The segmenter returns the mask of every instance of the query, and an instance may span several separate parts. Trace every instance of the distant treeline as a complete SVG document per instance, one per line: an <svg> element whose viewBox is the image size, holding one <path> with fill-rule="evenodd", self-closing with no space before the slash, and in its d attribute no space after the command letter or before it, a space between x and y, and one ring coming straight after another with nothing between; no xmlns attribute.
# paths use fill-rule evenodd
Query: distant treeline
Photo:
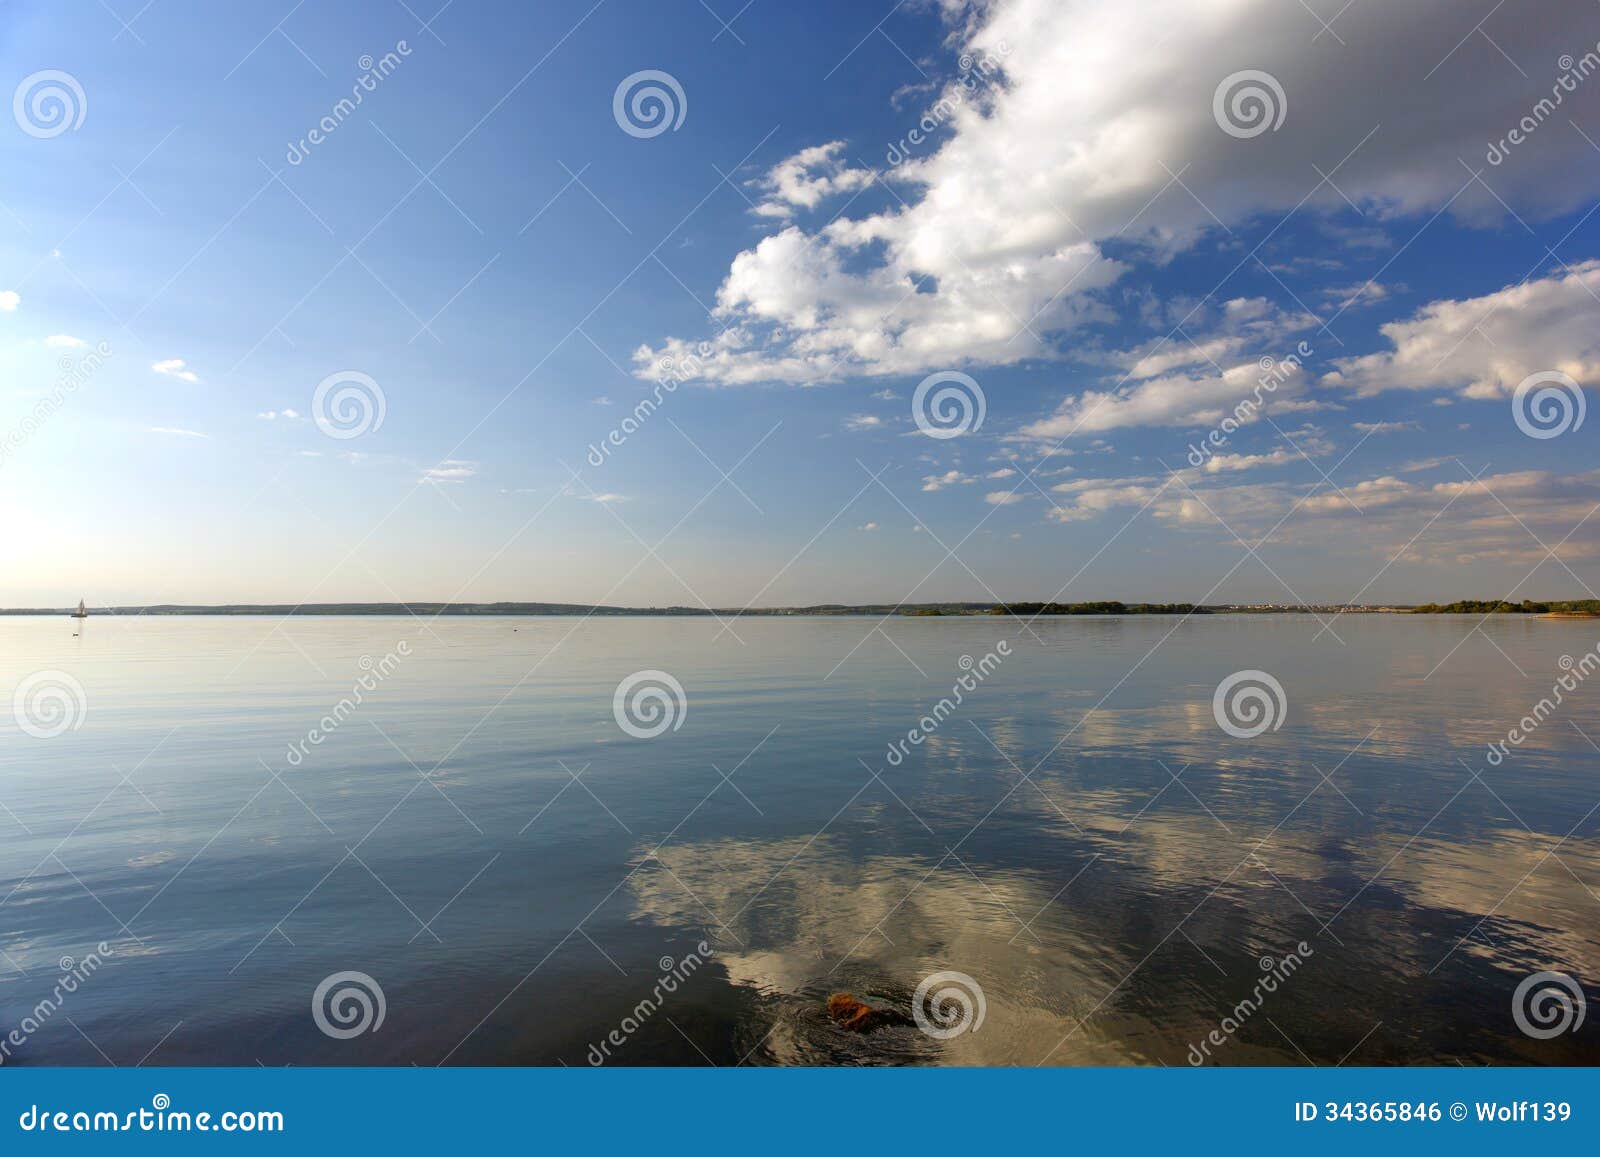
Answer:
<svg viewBox="0 0 1600 1157"><path fill-rule="evenodd" d="M1155 604L1149 603L1125 604L1119 601L1096 601L1083 603L1027 602L997 605L989 613L1032 616L1045 615L1077 615L1204 614L1212 613L1208 608L1187 603L1169 604Z"/></svg>
<svg viewBox="0 0 1600 1157"><path fill-rule="evenodd" d="M1294 613L1383 611L1411 613L1600 615L1600 599L1563 601L1464 600L1441 605L1368 607L1356 606L1210 606L1187 603L1128 603L1112 600L1066 603L1032 601L1009 603L963 602L911 604L825 604L790 607L714 608L676 606L645 608L533 602L439 603L240 604L216 606L170 604L143 606L89 607L90 616L167 616L171 615L306 616L405 615L429 618L436 616L594 616L639 617L664 616L883 616L928 617L1002 615L1021 616L1205 615L1220 613ZM70 608L0 608L0 615L67 615Z"/></svg>
<svg viewBox="0 0 1600 1157"><path fill-rule="evenodd" d="M1414 607L1411 613L1521 614L1577 613L1582 614L1600 614L1600 599L1563 601L1540 601L1524 600L1519 603L1502 600L1462 600L1443 605L1431 603Z"/></svg>

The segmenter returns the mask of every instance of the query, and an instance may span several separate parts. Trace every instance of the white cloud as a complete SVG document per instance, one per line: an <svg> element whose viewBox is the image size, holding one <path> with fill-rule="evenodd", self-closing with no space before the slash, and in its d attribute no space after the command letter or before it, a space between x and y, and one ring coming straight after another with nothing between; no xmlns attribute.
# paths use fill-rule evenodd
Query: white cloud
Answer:
<svg viewBox="0 0 1600 1157"><path fill-rule="evenodd" d="M1434 484L1419 484L1391 475L1341 483L1335 491L1319 480L1294 485L1278 482L1227 484L1188 468L1175 476L1076 480L1052 488L1063 498L1047 517L1065 523L1093 520L1114 511L1145 508L1144 516L1175 529L1215 535L1218 541L1232 542L1235 531L1247 538L1270 533L1273 543L1330 551L1345 558L1355 542L1374 559L1374 568L1423 562L1449 567L1476 562L1508 563L1526 570L1548 561L1537 538L1557 546L1559 559L1600 559L1600 528L1589 516L1600 501L1600 471L1566 475L1542 471L1512 472L1470 480L1459 462L1447 463L1455 478ZM1548 562L1550 578L1563 574L1558 563Z"/></svg>
<svg viewBox="0 0 1600 1157"><path fill-rule="evenodd" d="M1002 490L989 492L985 496L985 502L994 506L1002 506L1014 504L1023 501L1023 496L1015 492Z"/></svg>
<svg viewBox="0 0 1600 1157"><path fill-rule="evenodd" d="M1151 479L1099 480L1084 480L1059 484L1051 490L1072 496L1065 504L1054 504L1047 516L1056 521L1065 522L1091 520L1112 509L1123 506L1141 506L1152 501L1161 493L1160 486Z"/></svg>
<svg viewBox="0 0 1600 1157"><path fill-rule="evenodd" d="M1208 473L1236 472L1268 466L1278 465L1299 460L1299 454L1292 449L1281 447L1268 453L1248 455L1244 454L1217 454L1206 460L1204 468Z"/></svg>
<svg viewBox="0 0 1600 1157"><path fill-rule="evenodd" d="M848 167L841 155L845 146L843 141L834 141L805 149L774 166L756 185L769 193L769 197L755 208L755 212L763 217L788 218L797 209L815 209L824 199L834 195L863 188L872 183L874 176L869 170Z"/></svg>
<svg viewBox="0 0 1600 1157"><path fill-rule="evenodd" d="M19 294L13 290L0 291L0 312L14 312L20 304L21 299Z"/></svg>
<svg viewBox="0 0 1600 1157"><path fill-rule="evenodd" d="M422 472L423 480L433 482L462 482L474 476L477 472L477 463L460 460L444 460Z"/></svg>
<svg viewBox="0 0 1600 1157"><path fill-rule="evenodd" d="M870 521L856 528L864 532L871 532L879 529L879 524L874 521Z"/></svg>
<svg viewBox="0 0 1600 1157"><path fill-rule="evenodd" d="M301 418L301 414L293 409L284 409L282 410L270 410L257 413L257 418L270 421L281 419L288 420L297 420Z"/></svg>
<svg viewBox="0 0 1600 1157"><path fill-rule="evenodd" d="M1362 306L1372 305L1389 298L1394 291L1394 287L1374 280L1347 285L1326 287L1319 292L1320 296L1339 310L1346 310Z"/></svg>
<svg viewBox="0 0 1600 1157"><path fill-rule="evenodd" d="M1473 298L1430 302L1409 320L1390 322L1380 329L1393 348L1383 352L1340 360L1322 382L1366 396L1392 389L1451 390L1473 399L1508 396L1527 375L1542 370L1563 370L1584 386L1600 387L1600 327L1595 324L1600 288L1600 259L1568 267L1564 272Z"/></svg>
<svg viewBox="0 0 1600 1157"><path fill-rule="evenodd" d="M188 383L198 383L200 379L197 374L188 369L184 359L174 358L156 362L151 365L151 369L156 373L177 378Z"/></svg>
<svg viewBox="0 0 1600 1157"><path fill-rule="evenodd" d="M1105 311L1093 298L1133 261L1177 254L1207 233L1266 213L1348 211L1347 196L1378 222L1442 209L1473 221L1505 218L1498 197L1525 216L1554 213L1585 202L1600 181L1583 138L1553 123L1518 147L1501 167L1485 168L1484 144L1527 114L1531 84L1504 60L1549 61L1600 35L1600 11L1571 9L1560 19L1529 19L1508 7L1485 15L1451 0L1349 6L1338 14L1337 32L1350 51L1329 52L1304 6L1273 0L1162 0L1112 5L1099 0L988 0L983 4L939 6L954 26L951 50L1003 60L1004 78L976 100L957 101L941 147L896 169L891 181L902 198L864 216L842 217L810 232L791 224L735 257L717 294L716 314L729 327L704 363L704 380L726 384L904 373L1056 356L1062 333ZM1242 140L1223 131L1212 111L1223 78L1247 68L1270 72L1285 92L1283 128ZM1600 84L1569 93L1561 113L1577 122L1600 121ZM641 372L687 343L669 339L636 353ZM795 201L814 196L804 164L789 184ZM1477 162L1494 192L1471 180L1458 157ZM1101 245L1116 239L1121 261L1107 258ZM837 162L836 141L819 152Z"/></svg>
<svg viewBox="0 0 1600 1157"><path fill-rule="evenodd" d="M1275 375L1267 374L1255 361L1229 367L1220 375L1173 374L1107 390L1087 390L1064 401L1053 415L1024 427L1021 433L1026 438L1055 440L1120 428L1145 426L1176 427L1215 426L1228 416L1236 416L1245 426L1256 419L1256 413L1239 411L1241 402L1265 411L1287 412L1298 407L1292 403L1304 393L1306 375L1296 364L1280 363Z"/></svg>
<svg viewBox="0 0 1600 1157"><path fill-rule="evenodd" d="M66 334L56 334L46 337L45 342L46 346L52 348L85 348L88 343L82 339Z"/></svg>
<svg viewBox="0 0 1600 1157"><path fill-rule="evenodd" d="M883 418L872 415L857 414L847 419L844 424L846 429L852 431L861 431L879 428L883 426Z"/></svg>
<svg viewBox="0 0 1600 1157"><path fill-rule="evenodd" d="M1421 430L1419 424L1413 421L1403 421L1382 420L1374 422L1352 422L1352 428L1361 433L1371 435L1380 435L1410 431Z"/></svg>
<svg viewBox="0 0 1600 1157"><path fill-rule="evenodd" d="M925 476L922 480L923 484L921 490L925 492L935 492L953 485L974 483L977 479L976 475L967 474L957 469L952 469L942 474Z"/></svg>
<svg viewBox="0 0 1600 1157"><path fill-rule="evenodd" d="M153 426L147 428L147 432L152 433L193 438L208 438L209 435L196 431L184 428L178 428Z"/></svg>
<svg viewBox="0 0 1600 1157"><path fill-rule="evenodd" d="M1017 471L1009 467L1004 467L993 470L984 476L988 479L995 480L1008 478L1016 475Z"/></svg>

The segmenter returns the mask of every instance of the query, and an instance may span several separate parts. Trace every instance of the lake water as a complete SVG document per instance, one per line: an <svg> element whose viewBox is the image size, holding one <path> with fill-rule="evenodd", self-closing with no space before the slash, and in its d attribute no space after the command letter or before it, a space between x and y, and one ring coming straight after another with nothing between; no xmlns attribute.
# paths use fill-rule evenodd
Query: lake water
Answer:
<svg viewBox="0 0 1600 1157"><path fill-rule="evenodd" d="M1217 1064L1598 1063L1600 1026L1540 1039L1518 1029L1513 995L1528 975L1556 970L1600 991L1600 749L1600 676L1579 687L1496 767L1484 755L1600 637L1600 622L1347 615L1325 634L1309 615L1190 618L892 619L747 618L726 633L710 618L90 618L0 618L0 691L26 690L20 726L0 701L0 1035L8 1064L706 1064L1189 1064L1197 1056ZM837 991L904 1014L926 976L959 972L983 993L982 1026L941 1038L901 1024L858 1035L833 1025L823 1005ZM1271 673L1288 703L1276 730L1239 738L1218 725L1212 693L1242 669ZM359 971L383 991L383 1021L351 1036L312 998L326 978ZM617 722L613 693L639 670L669 672L685 692L662 716ZM924 720L966 673L960 705ZM365 672L360 704L336 710Z"/></svg>

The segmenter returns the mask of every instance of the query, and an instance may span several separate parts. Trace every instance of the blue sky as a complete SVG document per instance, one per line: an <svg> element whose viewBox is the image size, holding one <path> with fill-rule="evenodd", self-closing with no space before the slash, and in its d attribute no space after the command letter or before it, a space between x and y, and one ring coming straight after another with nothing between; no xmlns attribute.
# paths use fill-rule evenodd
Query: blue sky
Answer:
<svg viewBox="0 0 1600 1157"><path fill-rule="evenodd" d="M1592 596L1600 537L1594 422L1533 438L1515 420L1542 386L1573 408L1600 378L1600 80L1583 61L1600 40L1600 8L1574 3L1364 5L979 3L476 3L108 2L9 4L0 15L0 74L18 96L0 134L0 503L9 525L0 606L176 601L527 600L698 605L1052 597L1274 602ZM928 437L913 419L916 386L941 371L966 374L984 401L983 424L952 438ZM350 371L382 395L381 426L333 438L314 421L317 384ZM626 77L666 72L682 91L677 128L619 124L613 100ZM1258 389L1265 358L1284 375L1204 466L1189 462L1191 448ZM596 466L589 452L655 391L663 400ZM26 98L68 75L66 127ZM1269 104L1267 125L1225 100L1237 74ZM391 62L354 108L335 109L387 53ZM663 357L688 380L660 391Z"/></svg>

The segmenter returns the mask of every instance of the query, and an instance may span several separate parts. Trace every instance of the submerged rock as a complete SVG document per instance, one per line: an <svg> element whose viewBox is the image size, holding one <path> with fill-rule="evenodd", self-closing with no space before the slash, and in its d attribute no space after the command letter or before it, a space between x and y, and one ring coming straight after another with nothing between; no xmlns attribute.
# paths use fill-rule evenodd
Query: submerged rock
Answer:
<svg viewBox="0 0 1600 1157"><path fill-rule="evenodd" d="M841 1028L851 1032L864 1033L885 1027L909 1025L913 1023L911 1018L894 1010L877 1008L868 1005L850 993L835 993L828 998L826 1007L828 1016Z"/></svg>

